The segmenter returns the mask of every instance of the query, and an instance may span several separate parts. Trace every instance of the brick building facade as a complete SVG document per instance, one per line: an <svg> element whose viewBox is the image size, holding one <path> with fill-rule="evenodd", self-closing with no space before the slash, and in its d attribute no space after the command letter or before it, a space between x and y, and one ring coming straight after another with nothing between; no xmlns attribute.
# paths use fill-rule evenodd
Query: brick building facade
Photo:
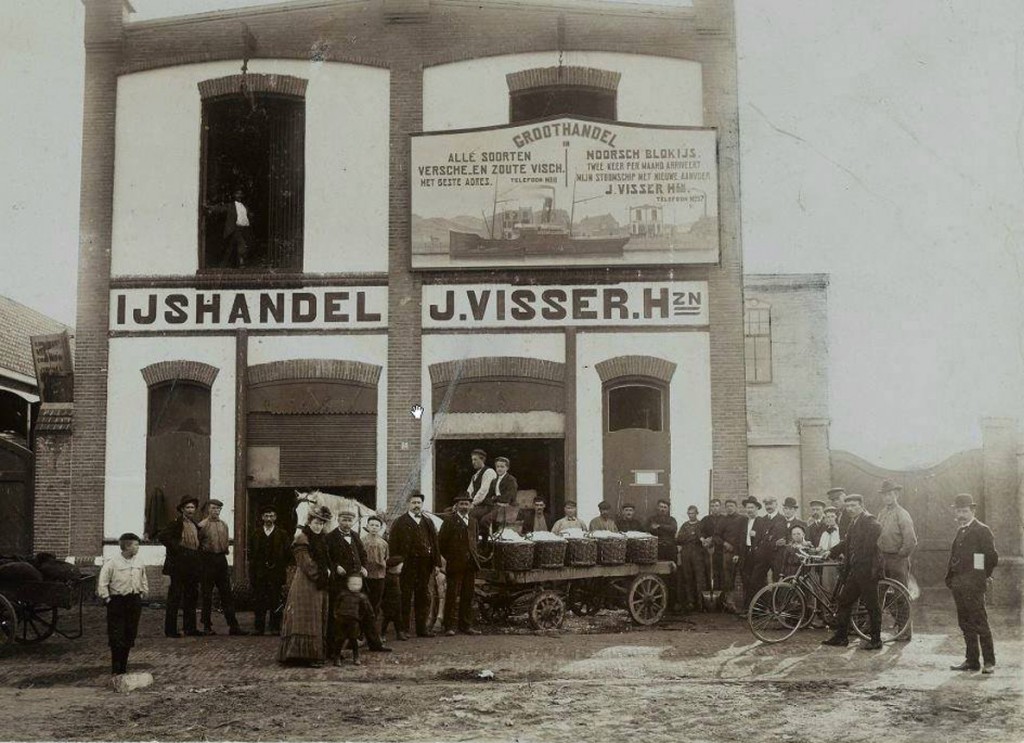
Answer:
<svg viewBox="0 0 1024 743"><path fill-rule="evenodd" d="M735 35L731 2L696 0L689 9L574 1L548 4L446 0L317 0L135 23L122 0L86 0L86 75L72 483L74 519L36 522L39 543L65 542L74 557L97 557L125 529L150 534L170 516L181 493L220 498L242 548L256 505L270 499L286 508L295 490L321 486L394 513L413 489L426 493L428 509L442 510L468 479L471 448L509 455L523 491L543 494L553 511L572 498L589 518L602 498L653 508L654 497L669 497L678 517L689 503L707 503L709 474L718 493L746 494L748 459L740 229ZM589 207L572 186L513 219L499 214L499 178L492 182L493 208L452 212L447 220L414 213L429 197L418 164L451 133L457 142L509 140L506 161L533 136L537 151L551 141L606 175L609 198L621 180L651 183L651 176L616 175L634 165L596 162L648 158L635 168L705 168L707 184L664 185L689 226L630 236L627 209ZM698 147L616 149L615 140L711 142L702 166ZM224 205L253 238L247 256L232 246L228 223L211 215ZM650 203L662 186L638 186L632 207ZM480 254L456 261L456 235ZM509 265L486 251L528 250ZM551 157L545 166L569 183L568 167ZM163 550L146 545L142 553L157 563ZM436 172L484 172L445 164ZM457 210L451 189L437 198ZM513 235L494 235L498 218ZM463 145L484 158L495 152Z"/></svg>
<svg viewBox="0 0 1024 743"><path fill-rule="evenodd" d="M794 496L801 502L802 512L806 514L809 500L822 497L831 485L829 437L829 395L828 372L829 360L827 296L828 278L827 274L746 274L745 279L745 328L750 492L757 498L772 494L778 497Z"/></svg>

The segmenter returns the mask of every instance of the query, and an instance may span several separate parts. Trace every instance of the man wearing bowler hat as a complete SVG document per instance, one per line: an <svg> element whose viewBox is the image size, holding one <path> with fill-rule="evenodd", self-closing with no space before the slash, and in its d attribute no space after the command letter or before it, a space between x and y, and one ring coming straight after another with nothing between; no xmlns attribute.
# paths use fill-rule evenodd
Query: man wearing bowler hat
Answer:
<svg viewBox="0 0 1024 743"><path fill-rule="evenodd" d="M229 535L226 523L219 518L224 503L217 499L211 499L207 505L207 516L199 524L200 557L202 573L202 611L203 635L215 635L212 625L212 597L215 586L219 595L223 612L231 635L248 635L247 631L241 629L235 615L229 567L227 561L229 546Z"/></svg>
<svg viewBox="0 0 1024 743"><path fill-rule="evenodd" d="M456 629L466 634L476 635L480 632L473 628L473 606L474 588L477 566L476 542L477 524L470 512L472 498L467 492L455 497L455 511L447 517L440 528L438 535L439 549L445 560L446 586L445 590L444 623L445 635L454 636Z"/></svg>
<svg viewBox="0 0 1024 743"><path fill-rule="evenodd" d="M995 665L994 646L985 604L985 593L998 559L991 530L975 517L976 505L971 494L958 494L954 500L954 513L959 527L952 545L945 581L954 598L959 626L963 634L966 647L965 661L950 668L959 671L976 671L980 668L984 674L994 673ZM979 654L984 664L979 666Z"/></svg>
<svg viewBox="0 0 1024 743"><path fill-rule="evenodd" d="M249 579L253 591L255 630L256 635L263 635L267 627L266 620L269 612L269 629L271 634L279 634L282 615L282 589L285 583L287 568L291 560L291 537L283 529L276 526L277 512L273 504L267 503L260 508L261 525L254 531L250 539L249 562Z"/></svg>
<svg viewBox="0 0 1024 743"><path fill-rule="evenodd" d="M162 572L170 578L166 604L164 632L167 637L180 638L181 634L177 631L177 614L180 608L183 615L182 619L184 634L191 636L201 635L196 626L196 610L201 574L198 527L192 518L199 504L197 498L187 495L182 497L177 507L179 516L158 534L159 541L166 547L164 564Z"/></svg>
<svg viewBox="0 0 1024 743"><path fill-rule="evenodd" d="M753 597L767 582L767 576L772 556L772 546L768 539L768 532L765 517L757 515L762 505L757 499L751 496L741 501L745 511L743 531L735 557L740 567L744 594L743 607L748 607Z"/></svg>
<svg viewBox="0 0 1024 743"><path fill-rule="evenodd" d="M858 494L848 494L845 499L845 504L851 515L851 523L848 531L841 541L828 552L831 558L846 555L845 582L838 598L838 610L835 630L833 636L823 641L823 645L846 647L848 643L849 626L854 605L860 599L868 612L870 629L869 640L860 646L864 649L871 650L881 649L881 612L878 597L878 582L881 576L881 561L877 546L881 528L876 518L863 508L863 497Z"/></svg>

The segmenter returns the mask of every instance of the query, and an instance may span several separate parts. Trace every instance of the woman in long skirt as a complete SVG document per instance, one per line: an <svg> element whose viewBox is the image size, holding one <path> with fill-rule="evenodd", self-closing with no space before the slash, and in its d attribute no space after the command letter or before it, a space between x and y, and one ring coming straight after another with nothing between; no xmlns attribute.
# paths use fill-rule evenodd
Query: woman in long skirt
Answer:
<svg viewBox="0 0 1024 743"><path fill-rule="evenodd" d="M326 656L325 647L325 635L328 606L328 581L330 574L330 562L326 542L322 532L331 515L329 509L321 506L310 510L307 523L296 537L292 546L296 567L289 589L282 622L279 661L283 663L296 662L311 664L317 666L322 664Z"/></svg>

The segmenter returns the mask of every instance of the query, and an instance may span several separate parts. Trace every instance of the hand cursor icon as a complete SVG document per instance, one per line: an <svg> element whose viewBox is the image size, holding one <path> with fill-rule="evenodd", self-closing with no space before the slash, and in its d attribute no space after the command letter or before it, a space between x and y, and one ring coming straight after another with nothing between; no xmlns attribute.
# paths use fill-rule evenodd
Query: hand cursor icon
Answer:
<svg viewBox="0 0 1024 743"><path fill-rule="evenodd" d="M411 409L411 413L415 420L419 420L421 419L425 408L418 404L414 404Z"/></svg>

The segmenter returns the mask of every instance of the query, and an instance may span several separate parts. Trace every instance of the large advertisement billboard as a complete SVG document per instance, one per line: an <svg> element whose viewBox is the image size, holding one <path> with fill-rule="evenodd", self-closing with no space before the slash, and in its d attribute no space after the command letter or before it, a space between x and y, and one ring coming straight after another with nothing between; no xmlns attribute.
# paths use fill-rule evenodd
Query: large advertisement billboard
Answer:
<svg viewBox="0 0 1024 743"><path fill-rule="evenodd" d="M571 117L561 117L524 124L448 132L413 134L411 143L412 261L413 269L633 265L717 263L719 246L717 143L714 129L610 123Z"/></svg>

